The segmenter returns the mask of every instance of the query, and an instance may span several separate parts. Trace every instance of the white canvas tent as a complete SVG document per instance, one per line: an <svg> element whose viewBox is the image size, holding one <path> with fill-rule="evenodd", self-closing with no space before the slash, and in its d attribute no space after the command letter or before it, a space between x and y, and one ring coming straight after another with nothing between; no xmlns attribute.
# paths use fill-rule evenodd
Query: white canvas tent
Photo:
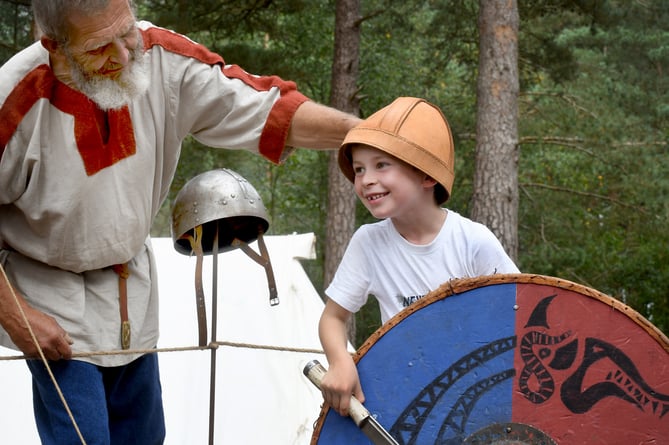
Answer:
<svg viewBox="0 0 669 445"><path fill-rule="evenodd" d="M265 270L239 249L219 255L217 341L226 343L217 349L217 363L215 419L215 443L225 445L308 444L320 409L321 395L302 374L302 367L313 358L327 365L317 335L317 322L323 307L322 301L298 260L315 258L313 233L265 237L273 268L280 304L270 307ZM166 445L199 445L208 443L210 362L210 349L159 353L167 430ZM194 280L195 258L179 254L173 249L171 238L155 238L153 242L158 265L161 300L161 337L158 348L194 347L198 341ZM30 379L23 361L1 361L0 366L0 434L2 444L39 444L32 417ZM211 306L212 257L206 256L203 275L209 330L212 322ZM16 351L0 350L1 355L16 355ZM257 252L257 244L250 245Z"/></svg>

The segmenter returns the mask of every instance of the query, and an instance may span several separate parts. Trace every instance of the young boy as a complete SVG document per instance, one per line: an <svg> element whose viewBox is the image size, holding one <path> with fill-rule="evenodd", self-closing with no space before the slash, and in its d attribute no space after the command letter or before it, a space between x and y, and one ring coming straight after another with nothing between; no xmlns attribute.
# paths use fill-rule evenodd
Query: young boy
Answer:
<svg viewBox="0 0 669 445"><path fill-rule="evenodd" d="M384 323L402 309L450 279L504 273L519 273L518 268L505 252L500 242L488 228L440 206L449 199L454 178L454 152L452 136L448 123L439 108L419 98L402 97L377 112L349 131L339 151L339 166L346 177L353 182L356 194L372 215L382 221L361 226L353 236L332 282L326 290L328 299L319 323L319 334L330 368L322 380L321 389L326 403L342 415L347 415L351 393L363 403L364 396L355 364L347 349L346 324L348 318L365 304L370 293L377 298Z"/></svg>

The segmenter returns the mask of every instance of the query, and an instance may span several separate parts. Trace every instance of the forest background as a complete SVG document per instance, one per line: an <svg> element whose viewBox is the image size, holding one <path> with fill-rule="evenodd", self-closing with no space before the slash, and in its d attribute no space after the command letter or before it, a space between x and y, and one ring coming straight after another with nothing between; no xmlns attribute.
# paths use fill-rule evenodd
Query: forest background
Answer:
<svg viewBox="0 0 669 445"><path fill-rule="evenodd" d="M558 277L588 286L612 296L635 309L665 333L669 330L669 25L669 3L665 0L529 0L518 2L519 23L518 44L518 163L517 262L522 272ZM360 47L357 97L363 118L400 96L420 96L438 105L447 117L454 133L456 149L456 180L448 208L470 217L474 190L479 48L478 0L360 0ZM317 102L330 102L336 1L328 0L137 0L138 17L183 33L222 55L225 60L256 74L274 74L296 81L301 90ZM245 152L207 149L191 138L184 142L180 165L170 195L152 229L153 236L170 236L169 219L171 200L188 180L199 173L221 167L231 168L246 178L263 197L270 220L269 234L316 233L318 260L303 263L316 288L323 295L328 213L328 153L300 150L278 167ZM0 65L33 41L29 0L0 0ZM372 299L356 317L355 344L359 344L379 326L377 306ZM373 221L363 206L355 204L355 226Z"/></svg>

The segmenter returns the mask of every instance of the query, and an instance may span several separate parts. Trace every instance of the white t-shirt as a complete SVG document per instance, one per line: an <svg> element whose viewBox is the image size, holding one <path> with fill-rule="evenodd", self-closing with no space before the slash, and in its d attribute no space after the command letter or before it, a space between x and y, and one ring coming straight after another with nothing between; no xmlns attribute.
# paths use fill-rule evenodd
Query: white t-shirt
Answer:
<svg viewBox="0 0 669 445"><path fill-rule="evenodd" d="M472 221L449 209L447 217L437 237L428 245L416 245L409 242L398 233L390 219L362 226L354 233L332 282L325 291L327 297L354 314L366 303L369 295L375 296L379 303L383 323L403 309L450 279L473 277L498 273L519 273L518 269L505 252L500 242L486 226Z"/></svg>
<svg viewBox="0 0 669 445"><path fill-rule="evenodd" d="M73 350L82 352L121 349L117 275L108 266L129 262L130 271L128 282L128 308L132 332L131 349L155 348L158 336L158 311L155 270L148 236L154 219L168 193L176 169L183 139L189 135L212 147L250 150L278 163L288 152L285 143L294 112L307 98L297 91L295 84L272 76L253 76L183 36L144 22L139 23L150 74L149 91L126 107L108 113L109 139L103 141L96 119L96 108L86 96L56 79L49 65L49 54L38 41L0 66L0 249L0 258L12 283L32 305L55 317L74 340ZM82 359L104 366L118 366L129 362L136 357L115 355ZM7 334L0 328L0 344L14 347Z"/></svg>

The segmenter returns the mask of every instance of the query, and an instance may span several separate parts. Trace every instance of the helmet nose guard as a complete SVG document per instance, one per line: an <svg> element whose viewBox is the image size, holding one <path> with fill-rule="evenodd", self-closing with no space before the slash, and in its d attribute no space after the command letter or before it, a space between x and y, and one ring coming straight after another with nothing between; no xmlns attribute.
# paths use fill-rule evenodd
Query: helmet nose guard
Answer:
<svg viewBox="0 0 669 445"><path fill-rule="evenodd" d="M189 255L194 254L190 240L195 234L195 228L202 225L201 243L204 255L213 253L214 240L218 232L218 248L221 253L239 247L239 241L250 243L266 232L269 226L266 210L261 197L252 185L238 173L228 169L217 169L200 174L188 181L176 196L172 210L171 232L175 249L182 254Z"/></svg>

